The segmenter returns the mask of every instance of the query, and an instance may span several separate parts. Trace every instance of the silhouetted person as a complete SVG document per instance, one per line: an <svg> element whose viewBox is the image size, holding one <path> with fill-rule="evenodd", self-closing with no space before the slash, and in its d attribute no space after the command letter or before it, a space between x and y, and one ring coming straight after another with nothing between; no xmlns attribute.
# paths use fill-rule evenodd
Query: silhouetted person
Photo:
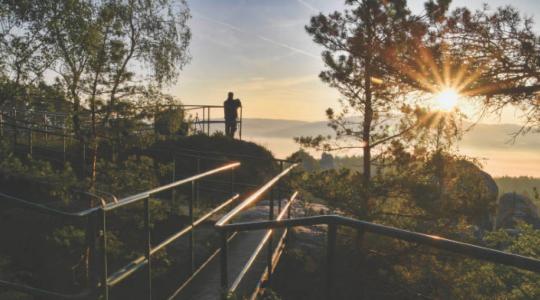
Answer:
<svg viewBox="0 0 540 300"><path fill-rule="evenodd" d="M225 134L233 139L237 128L238 108L242 107L239 99L233 99L234 95L232 92L228 92L228 98L224 102L225 126Z"/></svg>

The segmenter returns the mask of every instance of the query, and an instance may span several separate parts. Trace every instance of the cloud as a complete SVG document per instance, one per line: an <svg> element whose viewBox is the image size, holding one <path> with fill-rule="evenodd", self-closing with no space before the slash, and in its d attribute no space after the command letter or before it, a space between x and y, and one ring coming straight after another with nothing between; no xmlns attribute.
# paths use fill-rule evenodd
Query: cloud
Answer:
<svg viewBox="0 0 540 300"><path fill-rule="evenodd" d="M250 32L228 23L211 18L197 12L193 11L192 12L193 15L203 20L217 24L225 27L237 32L244 34L249 35L273 45L286 49L293 51L304 56L319 60L320 56L307 51L302 49L297 48L288 44L278 41L262 35Z"/></svg>
<svg viewBox="0 0 540 300"><path fill-rule="evenodd" d="M299 3L310 10L317 13L321 11L320 10L315 8L315 7L311 5L311 4L304 0L297 0L298 4Z"/></svg>
<svg viewBox="0 0 540 300"><path fill-rule="evenodd" d="M298 89L301 85L309 83L318 83L318 77L313 75L305 75L303 76L299 76L283 78L261 80L239 81L238 80L237 89L247 92L264 91L286 91L291 92L292 89ZM303 91L305 89L301 88L299 89Z"/></svg>

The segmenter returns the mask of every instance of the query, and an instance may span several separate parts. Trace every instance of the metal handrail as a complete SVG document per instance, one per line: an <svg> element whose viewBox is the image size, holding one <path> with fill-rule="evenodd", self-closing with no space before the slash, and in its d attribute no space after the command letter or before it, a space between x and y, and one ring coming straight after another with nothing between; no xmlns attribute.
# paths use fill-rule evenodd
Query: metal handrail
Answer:
<svg viewBox="0 0 540 300"><path fill-rule="evenodd" d="M273 232L270 228L265 235L252 254L250 258L246 263L239 274L233 282L230 288L229 287L229 292L233 292L236 290L247 273L252 266L256 259L258 257L264 246L270 239ZM288 201L276 218L276 221L282 220L286 215L289 209L296 199L298 192L295 192ZM283 234L286 235L286 233Z"/></svg>
<svg viewBox="0 0 540 300"><path fill-rule="evenodd" d="M97 207L91 208L75 212L68 212L50 207L44 204L35 203L31 201L26 200L6 194L0 192L0 197L4 199L9 200L18 205L24 206L26 208L39 212L47 214L59 216L64 217L71 217L76 218L88 216L90 214L99 210L101 208Z"/></svg>
<svg viewBox="0 0 540 300"><path fill-rule="evenodd" d="M235 162L200 174L176 181L172 183L165 185L131 196L120 199L113 203L108 204L102 207L95 207L75 212L68 212L52 208L45 205L36 203L6 194L0 192L0 197L7 199L31 209L44 213L48 213L66 217L84 217L101 209L107 210L107 211L135 202L142 200L153 194L184 184L230 169L240 166L240 162ZM96 196L101 200L102 198Z"/></svg>
<svg viewBox="0 0 540 300"><path fill-rule="evenodd" d="M150 255L153 255L167 246L178 239L184 236L191 231L196 227L201 224L209 218L219 212L239 198L239 194L237 194L225 201L223 203L194 222L193 224L186 227L177 233L170 236L156 246L151 248ZM146 256L140 256L121 268L115 273L109 276L107 282L108 286L114 286L122 281L127 278L137 270L147 264Z"/></svg>
<svg viewBox="0 0 540 300"><path fill-rule="evenodd" d="M223 232L233 232L269 229L288 228L301 226L328 225L328 237L327 290L328 298L332 299L333 277L333 259L336 240L336 226L345 226L357 229L363 232L368 232L405 241L419 244L443 250L494 263L515 267L533 272L540 273L540 260L533 258L489 248L444 238L439 236L420 233L392 227L335 215L322 215L324 216L305 217L301 218L239 223L221 225L220 228Z"/></svg>
<svg viewBox="0 0 540 300"><path fill-rule="evenodd" d="M95 294L102 294L108 300L108 288L112 286L111 282L116 283L127 277L145 265L147 266L148 295L151 299L151 269L150 258L154 254L177 239L189 233L190 237L190 249L193 254L193 229L200 224L238 199L240 195L234 195L216 208L195 221L193 219L193 204L195 192L195 183L202 178L228 170L232 170L241 165L235 162L183 179L128 197L123 198L116 203L112 203L76 212L68 212L1 193L0 197L8 200L17 205L42 213L55 216L76 218L85 217L92 223L100 221L99 229L101 244L101 271L100 278L93 288L84 290L77 294L65 294L21 284L0 280L0 287L4 287L25 292L30 294L63 299L75 299L88 298ZM144 217L146 236L146 252L141 263L139 258L121 269L109 277L107 269L107 231L106 218L107 212L144 199L145 212ZM167 238L153 249L150 242L149 199L153 194L177 187L187 183L192 183L192 197L189 201L189 211L191 222L190 226ZM90 242L94 239L95 235L87 233ZM98 293L98 289L103 290Z"/></svg>
<svg viewBox="0 0 540 300"><path fill-rule="evenodd" d="M268 249L267 266L268 278L270 278L273 269L274 257L274 250L273 246L272 229L267 232L242 270L240 274L234 282L231 288L228 287L227 246L227 236L229 232L235 230L228 230L227 223L239 214L243 210L249 206L253 205L262 199L262 196L270 190L294 168L299 164L296 163L283 170L247 198L219 220L215 225L216 229L220 231L221 239L220 263L221 265L221 288L223 292L234 291L261 251L264 244L267 244ZM278 212L278 218L282 218L287 210L290 218L290 212L291 204L299 193L295 192L291 197L283 210ZM274 220L274 196L272 192L269 201L269 220ZM278 210L281 210L281 199L279 199L278 206Z"/></svg>
<svg viewBox="0 0 540 300"><path fill-rule="evenodd" d="M295 163L289 167L273 178L246 199L227 214L220 219L216 224L218 228L222 227L229 221L244 209L248 206L254 204L261 199L260 197L271 188L282 178L286 175L294 168L299 164Z"/></svg>
<svg viewBox="0 0 540 300"><path fill-rule="evenodd" d="M222 172L226 170L233 169L240 166L240 162L235 162L227 165L198 174L194 176L173 182L159 187L130 196L121 199L116 203L106 205L103 209L107 211L133 203L144 199L149 197L153 194L167 190L211 175Z"/></svg>

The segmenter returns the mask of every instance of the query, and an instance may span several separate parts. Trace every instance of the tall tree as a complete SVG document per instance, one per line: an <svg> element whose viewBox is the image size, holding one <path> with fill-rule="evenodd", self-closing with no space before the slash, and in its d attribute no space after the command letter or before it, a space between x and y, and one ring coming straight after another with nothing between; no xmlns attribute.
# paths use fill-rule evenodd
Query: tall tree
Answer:
<svg viewBox="0 0 540 300"><path fill-rule="evenodd" d="M492 10L486 5L482 9L472 12L466 8L457 8L446 20L448 33L445 37L451 46L449 50L451 57L457 60L461 57L466 57L474 66L469 73L469 78L475 78L462 87L462 92L467 96L480 98L488 109L497 111L509 105L517 106L523 110L525 125L540 127L540 37L533 29L534 22L531 18L523 16L518 10L510 6L502 7Z"/></svg>
<svg viewBox="0 0 540 300"><path fill-rule="evenodd" d="M33 26L25 26L24 30L20 30L26 19L21 20L20 16L26 17L30 9L28 5L22 5L15 9L4 3L0 3L0 51L3 54L0 58L0 73L6 81L11 83L11 90L0 99L0 105L7 102L13 105L21 106L21 102L17 100L25 95L24 85L34 84L42 79L44 71L48 68L53 61L53 57L46 41L47 31L43 31Z"/></svg>
<svg viewBox="0 0 540 300"><path fill-rule="evenodd" d="M427 33L427 27L422 20L410 13L405 1L346 0L347 9L343 12L335 12L328 15L321 14L312 18L306 29L316 43L324 48L322 55L326 68L320 75L322 81L337 89L343 97L340 101L343 110L337 113L330 109L326 110L330 125L335 131L336 139L330 136L304 137L296 138L301 144L327 151L345 149L363 149L363 185L368 188L372 174L372 153L374 149L398 137L414 128L415 124L404 125L400 120L410 109L405 95L411 92L418 83L406 81L401 72L396 71L396 65L392 59L415 55L416 45Z"/></svg>
<svg viewBox="0 0 540 300"><path fill-rule="evenodd" d="M57 75L73 105L73 124L74 130L81 140L88 138L93 149L92 170L92 178L95 178L99 130L109 127L109 120L115 111L144 91L147 86L160 86L173 82L182 68L189 60L188 47L191 34L186 22L191 17L185 0L140 1L142 0L103 0L97 1L75 0L46 0L35 3L31 1L15 1L4 0L3 6L20 13L15 15L18 21L18 29L24 31L28 28L40 28L42 43L46 43L56 55L54 62L49 69ZM81 116L82 111L90 111L90 116L85 119L91 123L90 130L83 130Z"/></svg>
<svg viewBox="0 0 540 300"><path fill-rule="evenodd" d="M435 2L429 1L426 5L426 15L429 19L429 39L423 39L418 45L418 54L416 59L395 59L394 67L410 82L417 85L418 89L429 92L442 85L455 89L465 98L469 98L482 104L487 113L501 112L503 108L513 105L523 110L524 125L538 128L540 124L540 104L539 100L540 86L540 36L534 32L532 19L521 15L519 11L510 6L500 7L494 10L485 5L480 10L472 11L465 7L459 8L447 15L449 0Z"/></svg>

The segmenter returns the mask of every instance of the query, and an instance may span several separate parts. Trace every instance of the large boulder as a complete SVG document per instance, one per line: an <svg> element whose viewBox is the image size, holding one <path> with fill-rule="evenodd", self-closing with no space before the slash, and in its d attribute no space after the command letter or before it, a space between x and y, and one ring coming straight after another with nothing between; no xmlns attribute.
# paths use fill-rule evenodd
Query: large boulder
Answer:
<svg viewBox="0 0 540 300"><path fill-rule="evenodd" d="M534 226L536 228L540 228L540 219L538 215L538 208L529 198L523 195L514 193L506 193L501 196L498 205L498 211L496 221L496 228L513 228L518 221L523 221Z"/></svg>
<svg viewBox="0 0 540 300"><path fill-rule="evenodd" d="M478 165L466 160L458 160L447 166L447 179L445 183L445 193L450 196L447 198L450 203L444 203L440 206L451 214L457 213L468 217L471 222L483 230L489 230L493 228L494 219L499 191L496 183L490 174L486 173Z"/></svg>

